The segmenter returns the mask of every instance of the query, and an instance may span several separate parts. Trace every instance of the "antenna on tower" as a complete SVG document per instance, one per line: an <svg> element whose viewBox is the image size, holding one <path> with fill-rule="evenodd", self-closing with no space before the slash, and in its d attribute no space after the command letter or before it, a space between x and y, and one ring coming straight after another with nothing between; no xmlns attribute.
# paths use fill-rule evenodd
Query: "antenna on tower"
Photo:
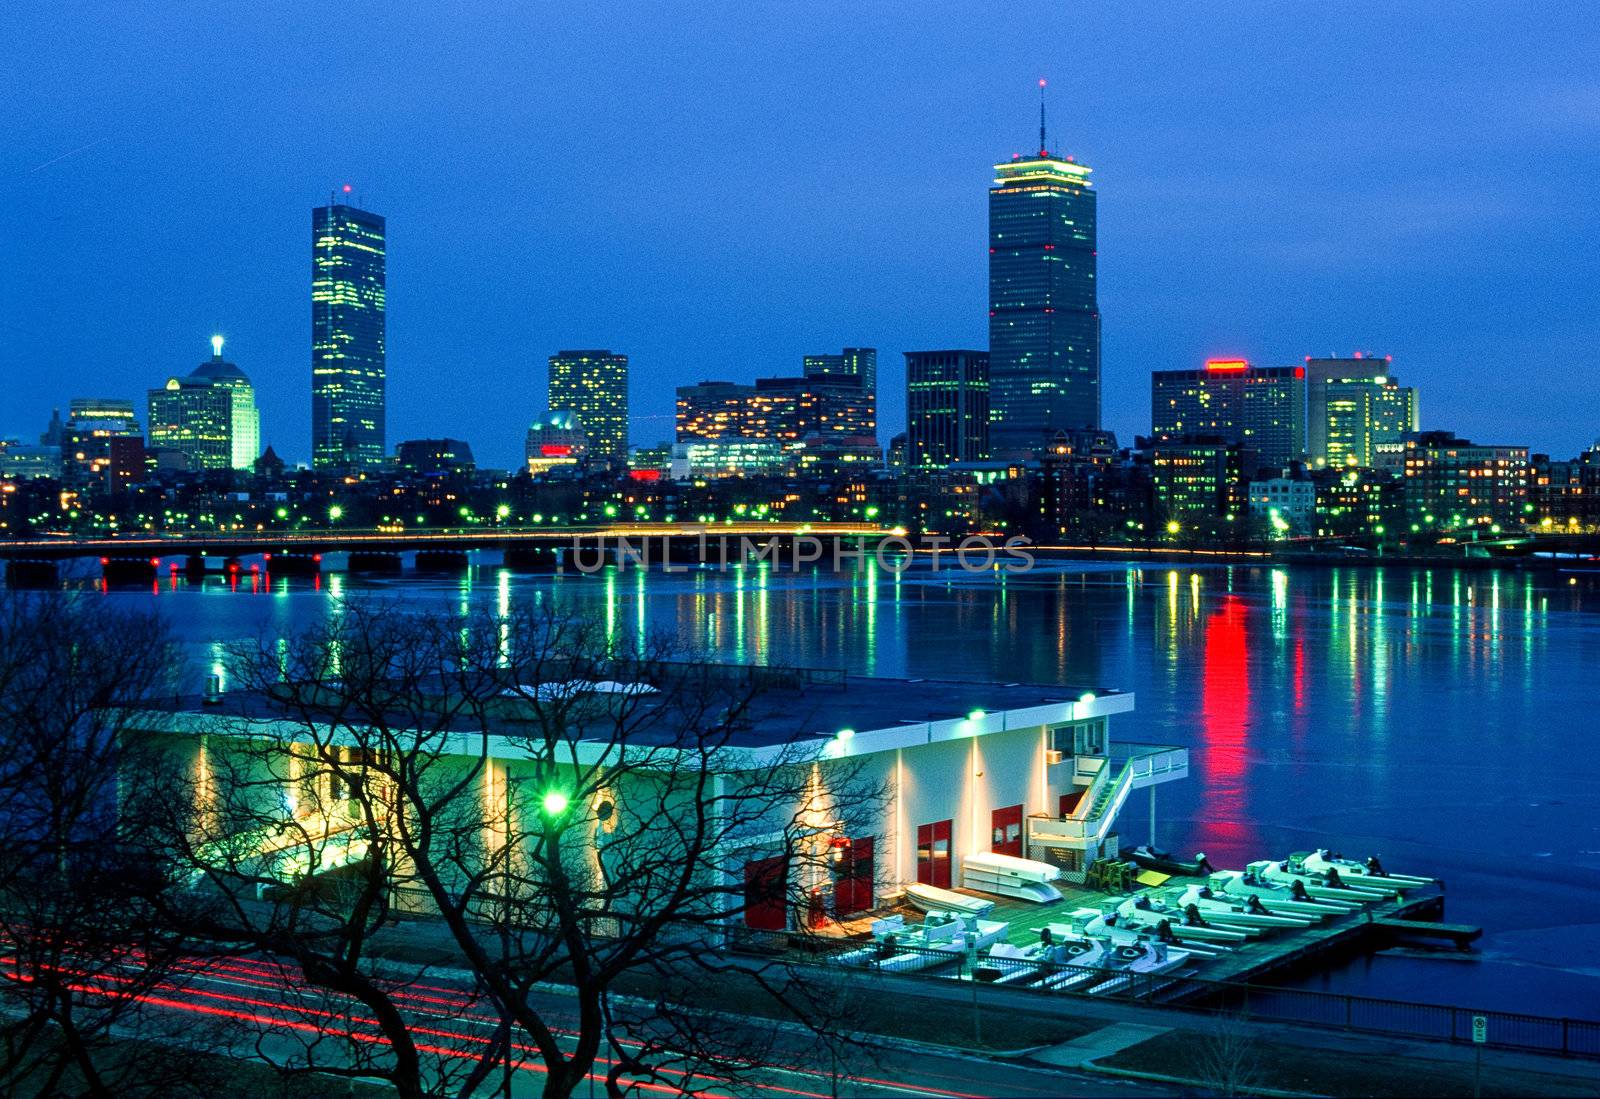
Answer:
<svg viewBox="0 0 1600 1099"><path fill-rule="evenodd" d="M1047 155L1048 149L1046 137L1045 93L1046 81L1043 77L1038 80L1040 92L1040 120L1039 139L1041 155Z"/></svg>

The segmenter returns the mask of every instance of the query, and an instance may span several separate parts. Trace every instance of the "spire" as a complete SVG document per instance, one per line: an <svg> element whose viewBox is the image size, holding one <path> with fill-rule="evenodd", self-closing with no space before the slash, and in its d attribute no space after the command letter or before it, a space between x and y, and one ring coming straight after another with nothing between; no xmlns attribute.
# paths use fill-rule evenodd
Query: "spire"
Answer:
<svg viewBox="0 0 1600 1099"><path fill-rule="evenodd" d="M213 351L213 361L220 361L222 357L222 349L224 342L224 337L220 335L214 335L210 338Z"/></svg>
<svg viewBox="0 0 1600 1099"><path fill-rule="evenodd" d="M1045 94L1046 81L1043 77L1039 80L1040 96L1040 118L1039 141L1041 156L1048 155L1048 150L1046 135Z"/></svg>

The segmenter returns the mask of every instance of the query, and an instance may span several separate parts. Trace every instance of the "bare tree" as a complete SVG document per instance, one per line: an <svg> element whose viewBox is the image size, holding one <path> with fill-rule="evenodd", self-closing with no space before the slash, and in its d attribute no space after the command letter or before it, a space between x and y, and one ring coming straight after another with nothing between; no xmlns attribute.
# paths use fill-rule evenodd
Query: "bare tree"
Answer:
<svg viewBox="0 0 1600 1099"><path fill-rule="evenodd" d="M458 617L349 605L317 631L237 654L233 676L242 689L191 730L201 743L182 820L174 819L173 849L212 899L204 932L292 960L307 984L359 1004L374 1035L359 1060L321 1058L310 1043L285 1066L386 1078L404 1095L473 1092L495 1077L508 1094L517 1061L535 1064L546 1096L570 1096L606 1057L605 1088L614 1097L659 1079L688 1090L760 1068L760 1058L717 1040L714 1019L664 998L731 974L830 1039L840 1030L801 993L803 968L729 953L729 938L753 902L764 919L799 908L826 871L834 840L874 813L880 797L849 760L828 758L826 740L803 736L806 699L777 672L675 660L671 645L610 635L597 624L550 613ZM429 969L404 961L419 948L471 974L473 996L431 1008L424 1029L412 993ZM659 1012L617 1011L615 992L663 996ZM493 1023L491 1035L442 1026L439 1017Z"/></svg>
<svg viewBox="0 0 1600 1099"><path fill-rule="evenodd" d="M0 1094L182 1095L184 1059L162 1055L161 1042L176 1040L146 1002L153 992L181 983L185 944L160 918L159 895L174 884L151 854L147 821L130 807L123 786L144 764L125 736L131 713L169 691L175 657L159 621L149 615L118 610L93 598L53 594L0 596L0 952ZM183 1039L187 1049L198 1030L190 1024ZM158 1041L130 1042L135 1033Z"/></svg>
<svg viewBox="0 0 1600 1099"><path fill-rule="evenodd" d="M1260 1085L1262 1072L1256 1047L1242 1016L1223 1014L1213 1018L1196 1047L1194 1066L1195 1077L1218 1095L1231 1096L1250 1094Z"/></svg>

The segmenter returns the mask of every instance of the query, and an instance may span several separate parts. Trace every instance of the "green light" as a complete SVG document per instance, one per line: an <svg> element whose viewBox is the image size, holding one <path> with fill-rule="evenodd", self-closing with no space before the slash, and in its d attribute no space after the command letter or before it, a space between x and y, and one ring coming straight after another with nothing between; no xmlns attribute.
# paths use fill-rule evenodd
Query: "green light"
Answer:
<svg viewBox="0 0 1600 1099"><path fill-rule="evenodd" d="M981 709L974 709L968 713L968 720L974 722L982 720L986 716L986 712Z"/></svg>
<svg viewBox="0 0 1600 1099"><path fill-rule="evenodd" d="M329 507L328 512L328 516L330 520L335 521L339 520L343 514L343 508L336 504Z"/></svg>
<svg viewBox="0 0 1600 1099"><path fill-rule="evenodd" d="M496 514L498 518L503 520L509 517L511 513L510 505L502 503L496 507Z"/></svg>
<svg viewBox="0 0 1600 1099"><path fill-rule="evenodd" d="M615 517L617 514L617 507L613 504L607 504L604 508L605 515L609 517Z"/></svg>
<svg viewBox="0 0 1600 1099"><path fill-rule="evenodd" d="M1166 529L1168 534L1177 534L1181 529L1179 522L1175 520L1172 520L1167 523Z"/></svg>
<svg viewBox="0 0 1600 1099"><path fill-rule="evenodd" d="M847 728L838 731L837 738L842 741L852 739L855 735L855 730Z"/></svg>
<svg viewBox="0 0 1600 1099"><path fill-rule="evenodd" d="M280 519L286 518L288 515L288 510L284 507L278 507L276 510L276 517Z"/></svg>
<svg viewBox="0 0 1600 1099"><path fill-rule="evenodd" d="M542 798L542 806L544 813L548 816L558 816L565 812L570 804L567 797L559 791L550 791Z"/></svg>
<svg viewBox="0 0 1600 1099"><path fill-rule="evenodd" d="M1086 692L1079 697L1079 703L1084 704L1089 704L1095 702L1097 695L1093 692Z"/></svg>

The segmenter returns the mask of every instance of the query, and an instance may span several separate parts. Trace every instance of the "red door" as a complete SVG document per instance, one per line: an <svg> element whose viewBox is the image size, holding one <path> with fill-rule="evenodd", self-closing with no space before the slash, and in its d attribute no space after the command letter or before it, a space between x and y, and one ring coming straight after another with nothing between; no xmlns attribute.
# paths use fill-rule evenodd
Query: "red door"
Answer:
<svg viewBox="0 0 1600 1099"><path fill-rule="evenodd" d="M951 820L919 825L917 836L917 879L920 883L948 889L951 884Z"/></svg>
<svg viewBox="0 0 1600 1099"><path fill-rule="evenodd" d="M834 895L836 916L843 917L851 914L870 910L873 906L874 862L874 842L872 837L842 840L842 858L838 865Z"/></svg>
<svg viewBox="0 0 1600 1099"><path fill-rule="evenodd" d="M1018 805L992 810L992 838L991 849L995 853L1022 857L1022 830L1023 806Z"/></svg>
<svg viewBox="0 0 1600 1099"><path fill-rule="evenodd" d="M787 863L785 858L779 857L749 862L744 867L744 918L747 927L760 930L784 930L787 925L786 887Z"/></svg>

